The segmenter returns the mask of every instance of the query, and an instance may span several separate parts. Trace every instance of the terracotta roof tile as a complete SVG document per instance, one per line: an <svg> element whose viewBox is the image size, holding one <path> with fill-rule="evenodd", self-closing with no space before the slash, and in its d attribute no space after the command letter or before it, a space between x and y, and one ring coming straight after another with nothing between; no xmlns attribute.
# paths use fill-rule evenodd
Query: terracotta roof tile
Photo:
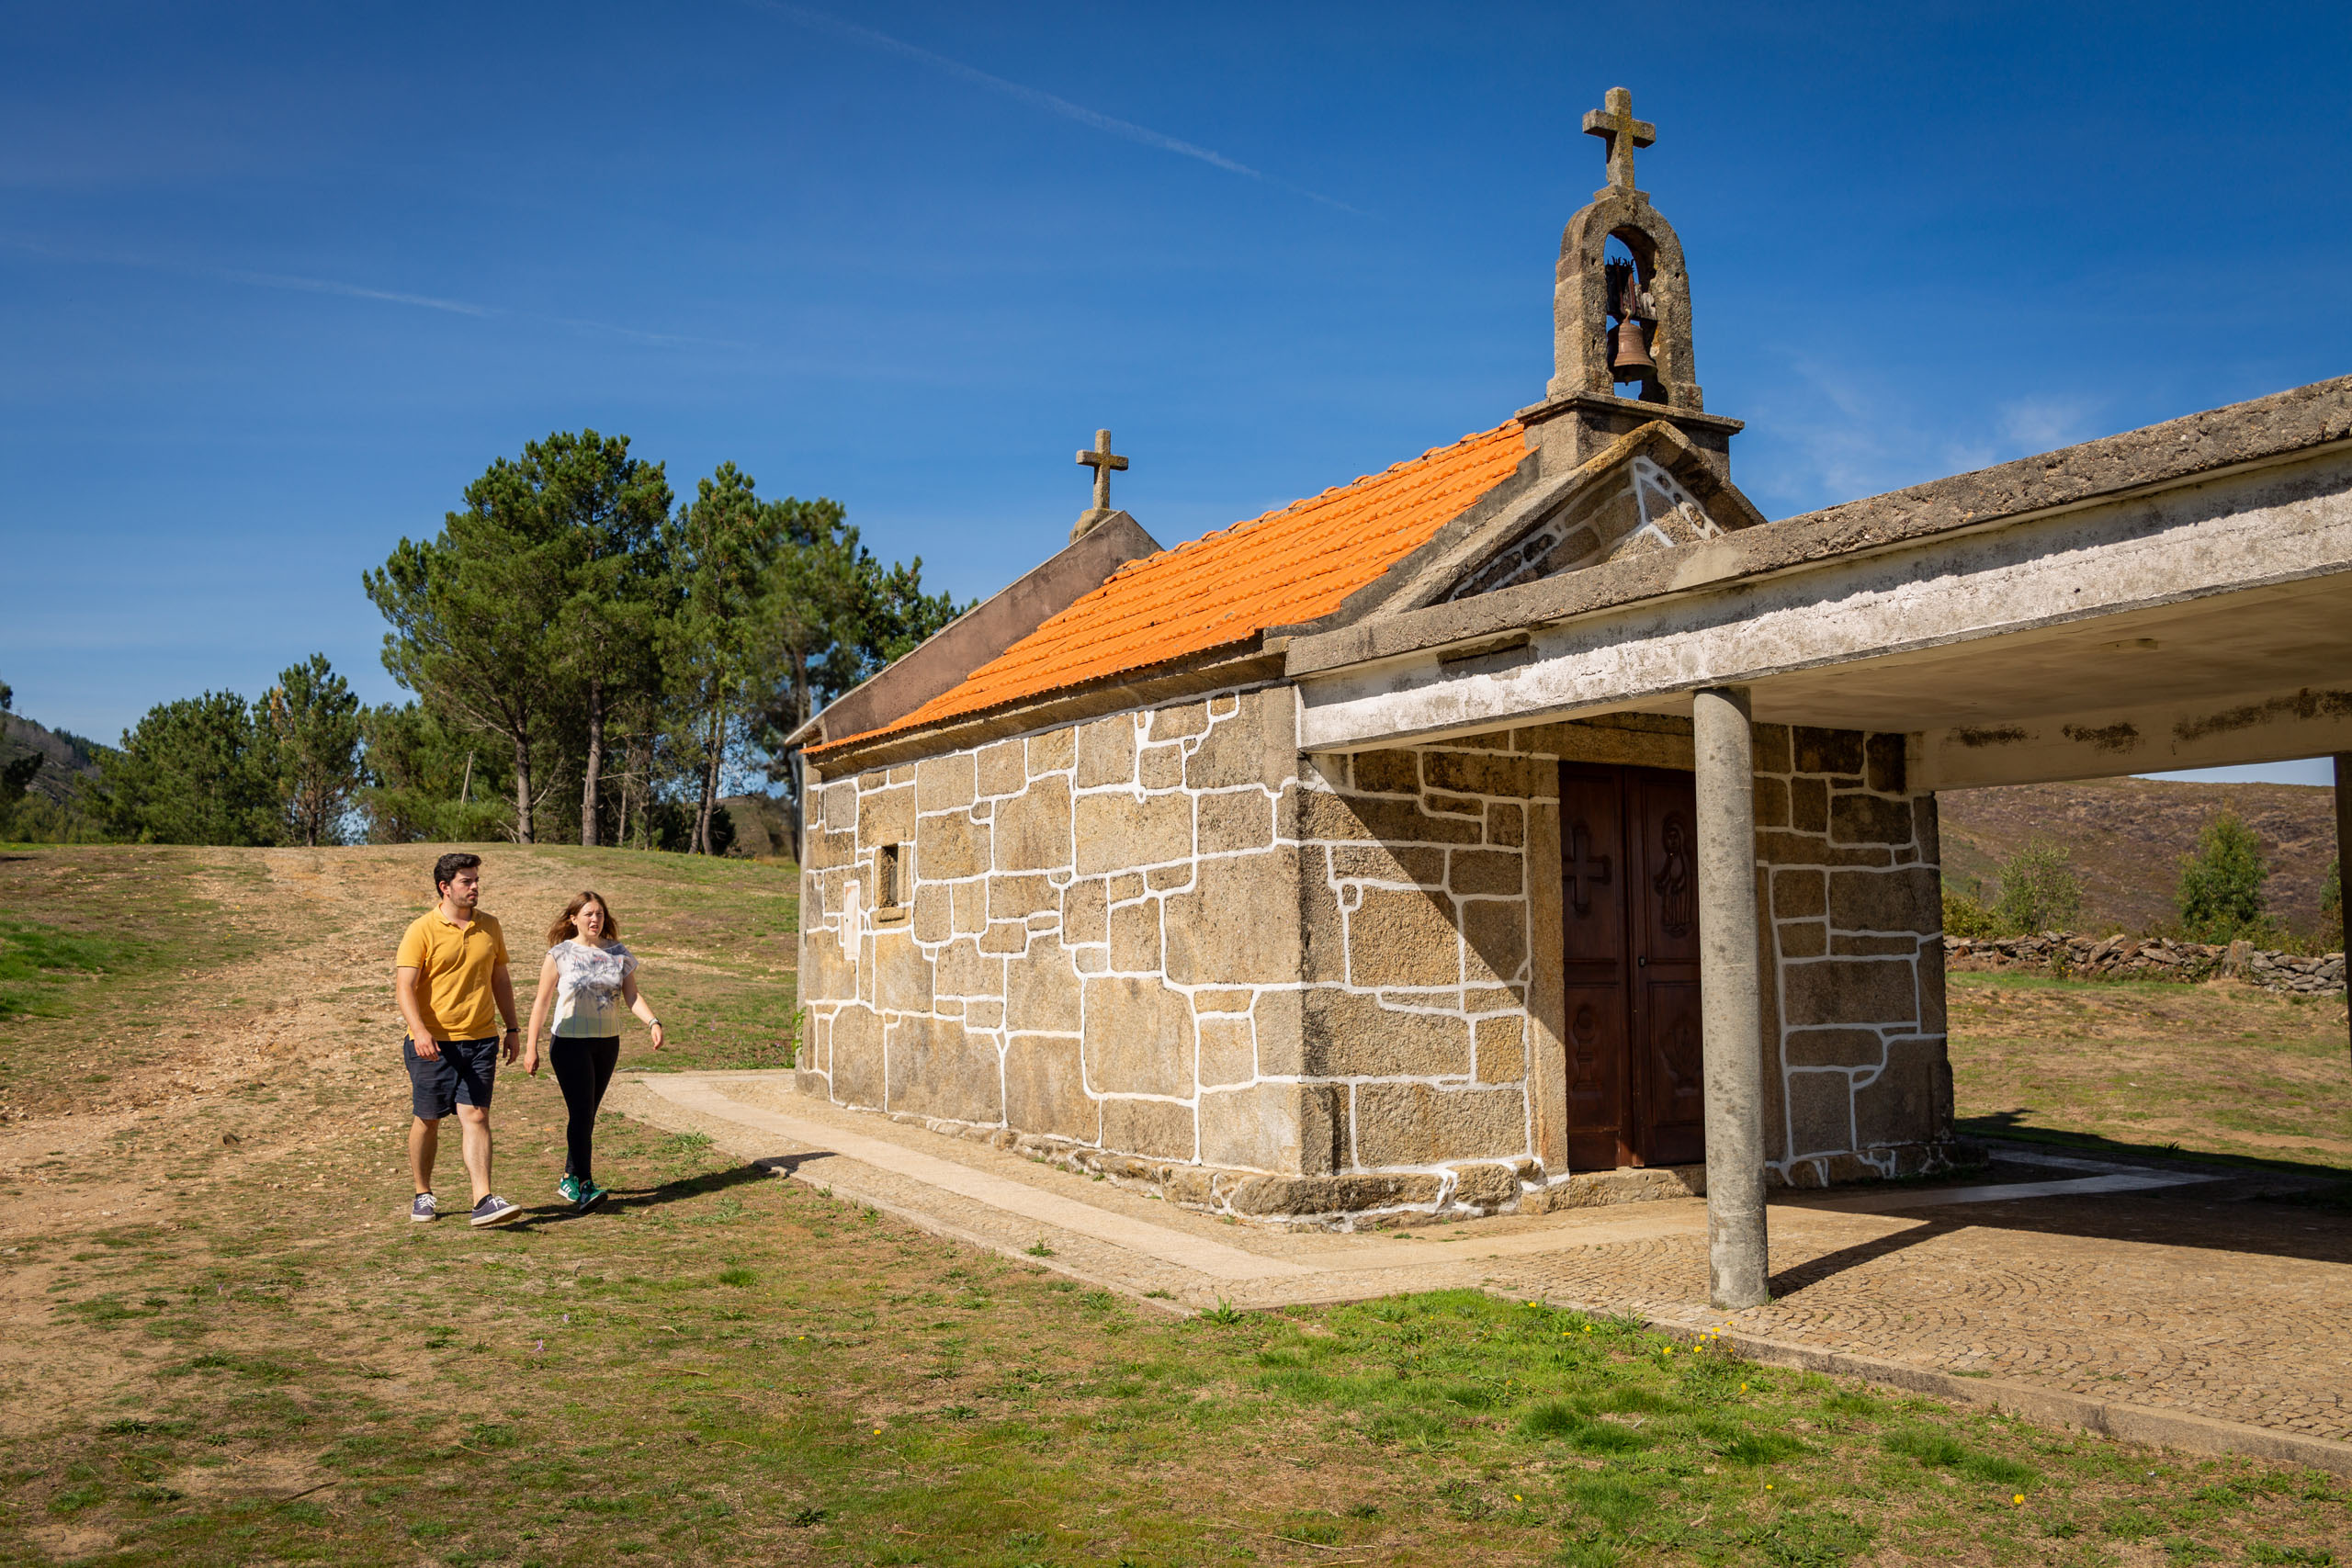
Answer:
<svg viewBox="0 0 2352 1568"><path fill-rule="evenodd" d="M812 751L972 715L1052 693L1246 643L1269 627L1309 621L1330 613L1515 472L1528 454L1521 423L1515 420L1351 483L1130 563L952 688L888 725L854 736L834 739Z"/></svg>

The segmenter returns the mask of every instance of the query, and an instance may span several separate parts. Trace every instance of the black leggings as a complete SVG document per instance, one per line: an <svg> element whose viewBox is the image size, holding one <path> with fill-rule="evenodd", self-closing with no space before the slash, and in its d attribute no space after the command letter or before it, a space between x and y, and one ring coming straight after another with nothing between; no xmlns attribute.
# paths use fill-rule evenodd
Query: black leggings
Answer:
<svg viewBox="0 0 2352 1568"><path fill-rule="evenodd" d="M568 1109L566 1172L584 1182L590 1181L594 1131L599 1107L616 1066L619 1037L553 1037L548 1058Z"/></svg>

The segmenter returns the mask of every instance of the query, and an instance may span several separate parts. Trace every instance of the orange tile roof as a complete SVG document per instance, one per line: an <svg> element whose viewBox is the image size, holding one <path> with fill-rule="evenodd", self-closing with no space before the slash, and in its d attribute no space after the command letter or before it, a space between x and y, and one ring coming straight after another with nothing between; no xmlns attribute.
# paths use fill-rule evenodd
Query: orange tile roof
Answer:
<svg viewBox="0 0 2352 1568"><path fill-rule="evenodd" d="M1303 623L1329 614L1514 473L1528 453L1521 424L1514 420L1373 475L1132 562L969 675L962 682L884 727L829 741L814 751L975 714L1071 687L1245 644L1268 627Z"/></svg>

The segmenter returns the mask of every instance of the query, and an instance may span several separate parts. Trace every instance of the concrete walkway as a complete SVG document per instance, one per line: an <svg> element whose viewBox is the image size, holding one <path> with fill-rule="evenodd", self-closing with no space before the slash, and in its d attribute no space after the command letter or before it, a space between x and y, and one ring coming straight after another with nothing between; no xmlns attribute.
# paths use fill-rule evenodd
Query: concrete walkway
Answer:
<svg viewBox="0 0 2352 1568"><path fill-rule="evenodd" d="M1849 1373L2190 1450L2244 1452L2352 1472L2352 1344L2341 1332L2352 1287L2352 1225L2330 1211L2265 1201L2288 1182L2215 1168L2129 1167L2019 1147L2006 1149L1986 1178L1948 1186L1789 1196L1770 1205L1772 1303L1725 1315L1705 1306L1704 1203L1683 1199L1375 1233L1273 1232L1217 1219L999 1149L797 1096L788 1073L647 1074L615 1084L611 1108L668 1129L704 1131L722 1148L941 1233L1118 1291L1165 1311L1339 1301L1443 1288L1480 1288L1592 1310L1634 1313L1665 1327L1724 1326L1758 1359Z"/></svg>

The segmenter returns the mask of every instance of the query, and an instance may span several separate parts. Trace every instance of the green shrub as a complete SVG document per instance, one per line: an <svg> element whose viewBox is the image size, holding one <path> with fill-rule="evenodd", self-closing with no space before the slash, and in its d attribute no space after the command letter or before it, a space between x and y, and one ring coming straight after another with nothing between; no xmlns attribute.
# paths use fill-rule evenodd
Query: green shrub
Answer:
<svg viewBox="0 0 2352 1568"><path fill-rule="evenodd" d="M1942 930L1945 935L1965 939L1989 938L2000 934L1994 915L1976 894L1958 891L1948 881L1942 887Z"/></svg>
<svg viewBox="0 0 2352 1568"><path fill-rule="evenodd" d="M2070 851L2050 840L2035 837L2003 863L1999 873L2000 892L1991 914L2004 934L2022 934L2050 930L2067 930L2080 919L2083 902L2080 883L2070 865Z"/></svg>
<svg viewBox="0 0 2352 1568"><path fill-rule="evenodd" d="M2196 852L2183 858L2177 897L2182 930L2190 939L2215 944L2270 934L2264 915L2264 886L2269 874L2257 837L2231 811L2225 810L2200 831Z"/></svg>

